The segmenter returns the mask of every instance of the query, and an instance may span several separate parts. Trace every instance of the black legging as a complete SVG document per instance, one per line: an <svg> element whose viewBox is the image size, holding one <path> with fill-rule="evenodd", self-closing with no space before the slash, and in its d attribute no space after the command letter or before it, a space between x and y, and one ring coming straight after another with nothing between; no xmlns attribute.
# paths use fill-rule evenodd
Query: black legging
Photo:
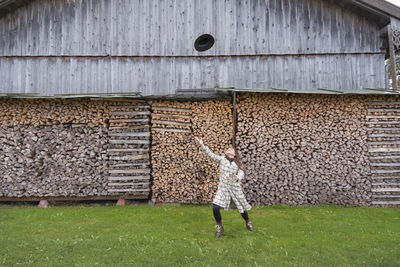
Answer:
<svg viewBox="0 0 400 267"><path fill-rule="evenodd" d="M220 211L221 207L215 204L212 205L212 206L214 217L216 221L217 224L220 224L222 220L221 214ZM249 220L248 214L247 211L244 211L241 215L246 222Z"/></svg>

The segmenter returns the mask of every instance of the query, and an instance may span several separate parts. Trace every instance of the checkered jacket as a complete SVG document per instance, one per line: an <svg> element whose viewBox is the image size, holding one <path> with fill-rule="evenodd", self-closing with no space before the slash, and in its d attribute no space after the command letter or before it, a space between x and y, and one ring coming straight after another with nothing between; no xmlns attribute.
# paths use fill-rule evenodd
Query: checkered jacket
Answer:
<svg viewBox="0 0 400 267"><path fill-rule="evenodd" d="M202 148L203 152L208 156L214 161L218 163L220 168L220 176L219 180L218 189L214 199L212 203L218 205L226 210L230 210L231 199L241 214L242 213L247 210L251 210L251 205L247 201L242 190L240 182L244 179L244 173L237 165L234 161L229 161L226 157L217 155L212 152L207 146L203 145ZM238 178L239 182L234 182L234 178L235 174Z"/></svg>

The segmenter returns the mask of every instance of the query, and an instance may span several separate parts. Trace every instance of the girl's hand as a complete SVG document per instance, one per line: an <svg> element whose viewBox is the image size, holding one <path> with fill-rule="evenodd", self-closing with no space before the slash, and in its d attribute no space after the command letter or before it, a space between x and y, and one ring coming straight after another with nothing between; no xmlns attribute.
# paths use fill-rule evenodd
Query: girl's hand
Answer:
<svg viewBox="0 0 400 267"><path fill-rule="evenodd" d="M200 144L200 145L204 145L202 138L196 137L195 138L196 142Z"/></svg>

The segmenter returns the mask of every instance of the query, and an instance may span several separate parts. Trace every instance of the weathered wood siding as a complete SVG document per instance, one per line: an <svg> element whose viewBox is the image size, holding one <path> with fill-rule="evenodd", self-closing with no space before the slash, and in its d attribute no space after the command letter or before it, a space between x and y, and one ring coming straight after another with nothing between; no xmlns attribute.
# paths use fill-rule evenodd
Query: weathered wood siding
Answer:
<svg viewBox="0 0 400 267"><path fill-rule="evenodd" d="M11 91L17 93L39 93L43 95L91 93L141 92L142 96L174 94L176 89L195 89L220 87L257 88L282 88L304 90L315 88L346 90L363 87L378 88L384 81L384 68L375 63L382 59L380 55L319 55L302 57L292 56L238 57L214 58L166 57L139 59L135 58L78 58L56 58L22 59L0 59L0 76L2 90Z"/></svg>
<svg viewBox="0 0 400 267"><path fill-rule="evenodd" d="M365 18L324 0L269 0L267 8L265 0L122 0L118 1L104 0L79 0L69 1L37 0L0 19L0 93L39 93L44 95L97 92L140 92L144 95L162 95L175 93L175 89L189 89L223 87L283 88L300 90L322 88L346 90L363 87L384 88L384 56L380 49L378 26ZM203 33L211 33L217 42L210 50L200 53L193 48L194 40Z"/></svg>
<svg viewBox="0 0 400 267"><path fill-rule="evenodd" d="M0 20L0 55L6 56L17 55L84 55L147 56L230 55L283 54L379 52L380 42L378 34L378 27L366 19L323 0L269 0L268 9L264 0L128 0L122 1L100 0L79 0L69 1L37 0ZM207 52L199 53L193 47L194 40L203 33L211 33L216 39L215 46Z"/></svg>

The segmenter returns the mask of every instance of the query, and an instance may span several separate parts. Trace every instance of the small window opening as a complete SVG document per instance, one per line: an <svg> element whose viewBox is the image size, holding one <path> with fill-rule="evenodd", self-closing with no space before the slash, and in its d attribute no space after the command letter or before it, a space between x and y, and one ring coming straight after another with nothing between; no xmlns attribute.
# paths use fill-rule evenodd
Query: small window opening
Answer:
<svg viewBox="0 0 400 267"><path fill-rule="evenodd" d="M214 45L215 41L213 36L209 34L203 34L197 38L194 44L195 49L200 52L202 52L208 50Z"/></svg>

